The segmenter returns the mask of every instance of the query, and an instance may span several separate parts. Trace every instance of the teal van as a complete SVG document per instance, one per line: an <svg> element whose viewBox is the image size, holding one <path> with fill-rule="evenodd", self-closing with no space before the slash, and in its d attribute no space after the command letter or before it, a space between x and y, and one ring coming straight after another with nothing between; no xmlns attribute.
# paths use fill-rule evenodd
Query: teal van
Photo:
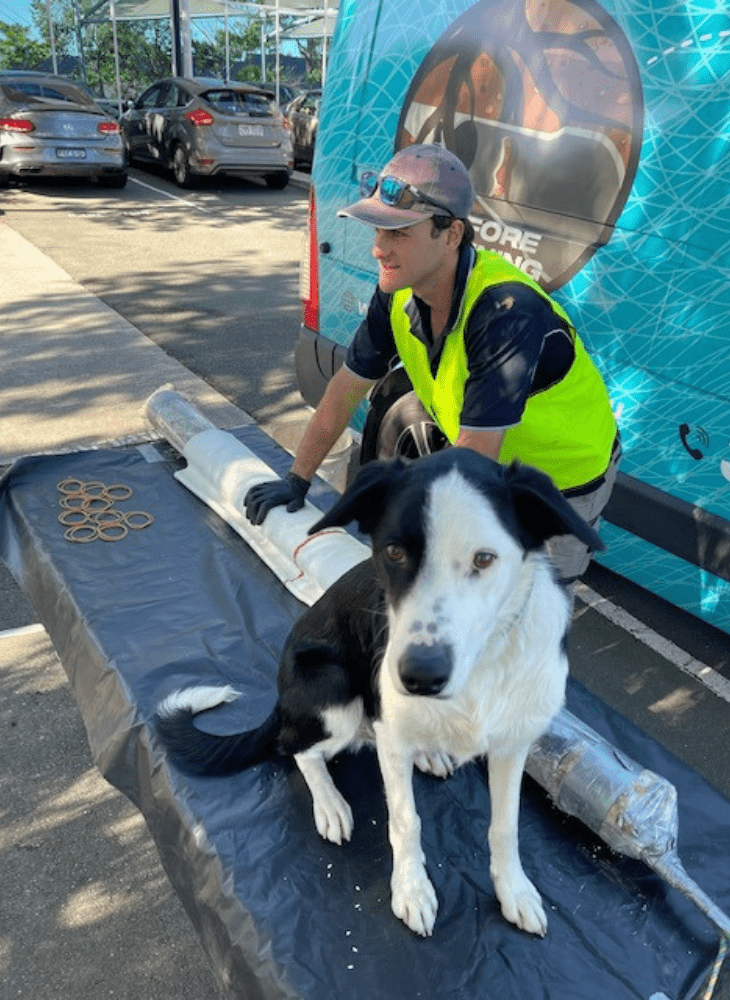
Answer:
<svg viewBox="0 0 730 1000"><path fill-rule="evenodd" d="M606 380L624 441L622 471L601 532L608 549L599 559L611 569L728 632L730 626L730 11L721 3L642 0L341 0L329 61L312 176L308 253L302 269L303 321L296 349L298 383L306 401L315 405L364 314L377 280L369 230L358 222L336 218L337 209L356 200L361 172L379 168L400 148L413 142L442 142L468 165L477 196L472 217L479 244L497 251L540 282L567 309ZM381 386L355 423L374 455L427 451L436 432L395 374L392 386Z"/></svg>

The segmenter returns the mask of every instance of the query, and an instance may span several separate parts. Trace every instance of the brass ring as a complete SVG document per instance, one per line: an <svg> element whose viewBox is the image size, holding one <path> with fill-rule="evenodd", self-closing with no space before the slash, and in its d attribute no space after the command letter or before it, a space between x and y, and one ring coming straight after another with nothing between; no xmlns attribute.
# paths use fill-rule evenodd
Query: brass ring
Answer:
<svg viewBox="0 0 730 1000"><path fill-rule="evenodd" d="M85 482L83 486L83 492L88 499L94 499L102 496L106 488L105 484L100 481L91 481L89 482Z"/></svg>
<svg viewBox="0 0 730 1000"><path fill-rule="evenodd" d="M114 508L109 508L88 514L88 520L98 526L115 525L124 523L125 517L123 512Z"/></svg>
<svg viewBox="0 0 730 1000"><path fill-rule="evenodd" d="M98 538L106 542L116 542L121 540L126 537L128 533L128 529L126 525L122 523L108 523L98 525L97 529L97 534Z"/></svg>
<svg viewBox="0 0 730 1000"><path fill-rule="evenodd" d="M153 515L148 512L142 511L131 511L124 514L124 520L127 526L133 530L141 530L149 526L153 523L154 519ZM143 521L135 523L132 519L140 517Z"/></svg>
<svg viewBox="0 0 730 1000"><path fill-rule="evenodd" d="M98 530L94 525L88 524L80 524L67 528L64 536L69 542L86 543L94 541L98 536Z"/></svg>
<svg viewBox="0 0 730 1000"><path fill-rule="evenodd" d="M113 502L122 501L130 498L133 494L132 488L122 483L115 483L106 487L104 491L104 496Z"/></svg>
<svg viewBox="0 0 730 1000"><path fill-rule="evenodd" d="M84 508L86 504L86 496L82 493L69 493L71 494L66 494L59 500L59 505L67 510L80 510Z"/></svg>
<svg viewBox="0 0 730 1000"><path fill-rule="evenodd" d="M57 484L57 489L62 493L66 495L79 495L83 493L85 484L82 480L70 477L63 480Z"/></svg>
<svg viewBox="0 0 730 1000"><path fill-rule="evenodd" d="M85 510L91 514L101 513L109 510L113 506L113 501L107 499L101 495L96 495L92 496L88 496L85 501L83 506Z"/></svg>
<svg viewBox="0 0 730 1000"><path fill-rule="evenodd" d="M69 509L64 511L59 515L58 519L61 524L70 527L79 527L88 524L90 519L85 511L81 509Z"/></svg>

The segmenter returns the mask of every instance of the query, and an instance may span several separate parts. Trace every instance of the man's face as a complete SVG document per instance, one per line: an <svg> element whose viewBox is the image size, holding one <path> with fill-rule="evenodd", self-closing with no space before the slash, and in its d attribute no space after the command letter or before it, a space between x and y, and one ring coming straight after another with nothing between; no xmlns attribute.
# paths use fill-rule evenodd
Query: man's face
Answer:
<svg viewBox="0 0 730 1000"><path fill-rule="evenodd" d="M386 294L406 288L412 288L416 294L428 301L428 294L443 271L443 267L450 253L447 237L448 230L438 232L434 237L432 220L428 219L413 226L401 229L391 230L376 228L372 253L379 266L379 287Z"/></svg>

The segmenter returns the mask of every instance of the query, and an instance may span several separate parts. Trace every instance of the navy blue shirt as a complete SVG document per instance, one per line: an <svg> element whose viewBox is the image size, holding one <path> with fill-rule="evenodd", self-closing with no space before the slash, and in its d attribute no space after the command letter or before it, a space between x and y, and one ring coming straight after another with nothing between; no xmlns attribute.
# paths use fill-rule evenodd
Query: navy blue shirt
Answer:
<svg viewBox="0 0 730 1000"><path fill-rule="evenodd" d="M473 308L465 329L464 340L469 370L460 422L462 429L503 429L519 423L528 397L561 380L574 360L574 349L570 336L562 321L542 297L522 282L496 284L484 291ZM346 363L353 373L369 380L381 379L399 360L390 322L391 295L383 293L378 286L371 300L366 317L360 325L349 348ZM416 296L412 322L413 334L426 345L435 375L446 337L457 320L467 280L475 259L474 247L466 245L460 252L449 321L443 335L433 338L429 307Z"/></svg>

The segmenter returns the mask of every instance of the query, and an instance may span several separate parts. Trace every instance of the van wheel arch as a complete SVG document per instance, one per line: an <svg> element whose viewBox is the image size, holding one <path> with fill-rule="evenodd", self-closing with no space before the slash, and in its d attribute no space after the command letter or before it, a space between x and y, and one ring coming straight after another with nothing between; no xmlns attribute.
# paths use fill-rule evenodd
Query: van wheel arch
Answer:
<svg viewBox="0 0 730 1000"><path fill-rule="evenodd" d="M399 368L392 371L380 381L373 392L363 433L360 457L361 465L376 459L385 459L397 457L415 459L442 449L449 446L449 441L432 417L426 412L415 393L404 369Z"/></svg>

